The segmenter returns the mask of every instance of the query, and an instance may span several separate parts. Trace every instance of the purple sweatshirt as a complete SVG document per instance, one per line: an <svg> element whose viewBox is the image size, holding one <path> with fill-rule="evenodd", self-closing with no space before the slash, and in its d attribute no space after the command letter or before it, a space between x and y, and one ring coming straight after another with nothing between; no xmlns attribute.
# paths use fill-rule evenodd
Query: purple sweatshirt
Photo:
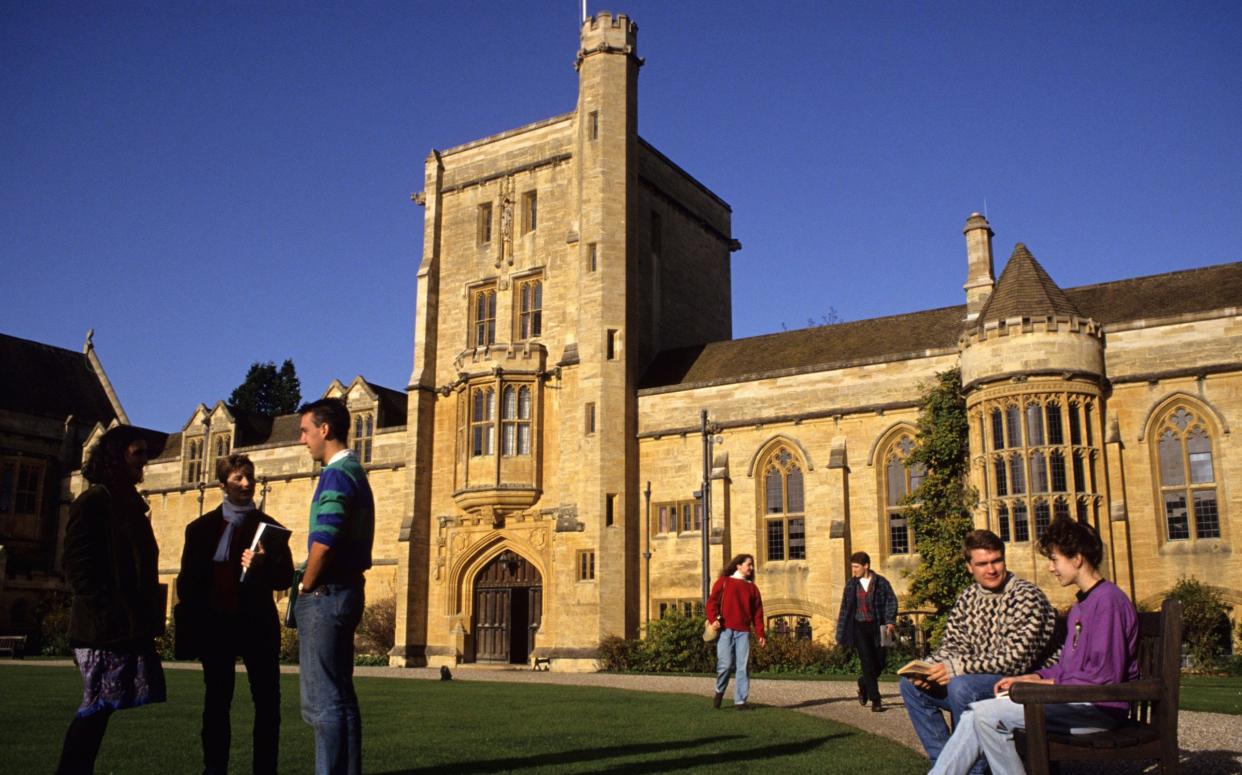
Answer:
<svg viewBox="0 0 1242 775"><path fill-rule="evenodd" d="M1052 678L1055 684L1076 685L1094 685L1130 681L1138 678L1138 621L1135 607L1120 589L1111 581L1103 580L1086 593L1079 593L1078 600L1068 615L1066 640L1058 664L1036 671L1043 678ZM1125 715L1130 705L1125 702L1101 702L1094 705L1117 715Z"/></svg>

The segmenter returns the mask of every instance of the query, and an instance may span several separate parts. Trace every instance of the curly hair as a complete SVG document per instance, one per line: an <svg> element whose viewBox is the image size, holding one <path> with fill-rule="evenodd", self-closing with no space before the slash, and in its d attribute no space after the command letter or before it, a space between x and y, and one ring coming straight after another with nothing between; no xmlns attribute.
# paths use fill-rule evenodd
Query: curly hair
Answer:
<svg viewBox="0 0 1242 775"><path fill-rule="evenodd" d="M81 472L83 476L89 483L96 484L123 481L128 477L125 456L130 445L137 441L144 440L142 433L135 427L127 425L119 425L107 431L90 452Z"/></svg>
<svg viewBox="0 0 1242 775"><path fill-rule="evenodd" d="M1103 557L1103 542L1093 526L1064 517L1058 517L1052 521L1038 541L1038 548L1041 554L1050 558L1054 549L1063 556L1069 558L1080 556L1095 569L1099 567Z"/></svg>

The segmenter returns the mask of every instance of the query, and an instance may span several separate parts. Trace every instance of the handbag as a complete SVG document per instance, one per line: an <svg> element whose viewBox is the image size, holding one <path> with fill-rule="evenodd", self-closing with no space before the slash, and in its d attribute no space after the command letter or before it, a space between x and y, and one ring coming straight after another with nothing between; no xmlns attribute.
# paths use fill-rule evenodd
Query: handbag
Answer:
<svg viewBox="0 0 1242 775"><path fill-rule="evenodd" d="M304 569L295 569L290 589L290 593L284 617L284 626L290 629L297 629L297 624L296 619L295 606L299 593L300 584L304 573Z"/></svg>
<svg viewBox="0 0 1242 775"><path fill-rule="evenodd" d="M712 643L719 637L720 629L713 627L713 620L706 620L704 626L702 638L705 643ZM723 594L724 584L721 585L720 599L718 605L718 612L717 621L723 616Z"/></svg>

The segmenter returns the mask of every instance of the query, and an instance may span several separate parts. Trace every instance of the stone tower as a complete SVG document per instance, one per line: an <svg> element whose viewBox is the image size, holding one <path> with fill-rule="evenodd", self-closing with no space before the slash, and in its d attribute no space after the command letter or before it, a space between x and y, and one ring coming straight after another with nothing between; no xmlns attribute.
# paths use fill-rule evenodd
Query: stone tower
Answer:
<svg viewBox="0 0 1242 775"><path fill-rule="evenodd" d="M431 154L426 159L424 189L413 198L425 208L423 260L420 266L407 429L409 499L401 533L396 664L553 659L554 669L593 669L597 645L605 634L636 635L640 618L640 495L637 423L639 379L658 350L730 337L730 215L729 206L640 138L637 132L637 28L626 16L601 13L583 23L576 60L578 92L574 111Z"/></svg>
<svg viewBox="0 0 1242 775"><path fill-rule="evenodd" d="M1102 329L1096 321L1083 315L1023 244L1017 244L998 282L960 338L962 380L971 422L972 482L980 494L981 524L997 525L1001 539L1023 547L1026 554L1011 557L1016 572L1031 574L1036 569L1035 540L1052 519L1062 515L1099 525L1103 500L1102 417L1106 385ZM966 229L972 283L967 284L968 311L978 299L971 296L984 286L984 242L992 235L984 218L973 214ZM1106 529L1101 529L1105 542L1111 540Z"/></svg>

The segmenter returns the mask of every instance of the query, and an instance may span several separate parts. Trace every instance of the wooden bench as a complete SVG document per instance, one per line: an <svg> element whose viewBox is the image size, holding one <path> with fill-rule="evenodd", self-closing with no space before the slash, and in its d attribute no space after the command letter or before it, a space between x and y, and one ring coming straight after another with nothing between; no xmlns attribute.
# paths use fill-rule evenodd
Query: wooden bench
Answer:
<svg viewBox="0 0 1242 775"><path fill-rule="evenodd" d="M28 637L24 635L17 635L15 636L0 636L0 653L6 653L10 658L18 659L24 657L25 645Z"/></svg>
<svg viewBox="0 0 1242 775"><path fill-rule="evenodd" d="M1013 701L1024 705L1026 729L1015 731L1014 741L1030 775L1047 775L1053 763L1066 760L1114 761L1120 759L1157 759L1162 773L1177 773L1179 769L1177 734L1181 646L1183 614L1181 601L1165 600L1160 613L1139 613L1139 679L1131 682L1101 685L1055 685L1020 683L1012 685L1010 696ZM1127 721L1115 729L1087 735L1058 734L1047 732L1044 705L1054 703L1124 701L1132 705Z"/></svg>

